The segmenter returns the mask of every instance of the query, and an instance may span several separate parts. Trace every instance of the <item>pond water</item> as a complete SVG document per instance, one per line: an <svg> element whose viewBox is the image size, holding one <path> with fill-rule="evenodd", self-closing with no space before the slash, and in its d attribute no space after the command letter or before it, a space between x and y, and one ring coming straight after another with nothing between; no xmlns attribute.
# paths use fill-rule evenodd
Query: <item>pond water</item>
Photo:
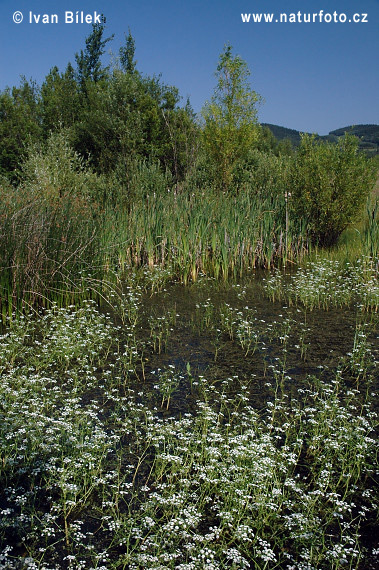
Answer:
<svg viewBox="0 0 379 570"><path fill-rule="evenodd" d="M379 350L376 317L364 315L353 307L307 310L302 306L270 301L264 291L265 274L257 272L234 284L221 284L206 278L190 286L175 284L152 296L144 296L141 306L143 315L139 328L140 339L153 338L164 328L163 323L167 323L160 350L158 344L145 358L144 381L155 383L161 372L170 367L183 378L171 396L170 413L187 411L190 404L188 377L205 377L208 383L216 383L231 377L238 378L237 389L241 384L249 384L249 401L257 408L263 407L272 393L272 385L280 381L281 387L288 395L295 394L306 378L312 375L326 377L342 365L345 357L355 349L357 329L364 335L364 350L370 350L372 357L378 362ZM153 327L159 320L161 325Z"/></svg>

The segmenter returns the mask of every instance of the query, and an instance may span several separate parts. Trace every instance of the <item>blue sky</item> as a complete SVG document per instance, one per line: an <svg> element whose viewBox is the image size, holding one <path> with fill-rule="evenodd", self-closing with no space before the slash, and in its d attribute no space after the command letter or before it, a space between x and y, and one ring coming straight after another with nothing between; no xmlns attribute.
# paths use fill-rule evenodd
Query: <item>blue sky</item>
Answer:
<svg viewBox="0 0 379 570"><path fill-rule="evenodd" d="M305 131L325 134L332 130L352 124L379 123L379 0L323 0L290 0L286 2L274 0L217 0L213 1L149 0L95 0L30 1L24 0L0 0L0 89L18 84L22 74L40 84L52 66L57 65L62 72L69 61L75 63L74 54L84 47L84 41L91 31L89 24L70 24L64 22L65 10L85 14L104 13L107 19L107 35L116 34L109 48L116 55L129 27L136 42L137 68L146 75L161 74L163 82L177 86L185 101L187 95L198 113L205 101L211 97L215 82L214 74L219 56L225 43L230 42L234 49L247 63L251 72L251 86L266 100L259 110L259 120ZM282 13L318 14L323 9L322 22L318 15L315 23L242 23L241 13L273 13L275 19ZM29 11L37 14L58 14L59 24L29 23ZM324 22L324 14L330 14L334 20L334 12L347 23ZM14 11L20 11L24 18L22 24L13 23ZM368 23L348 23L355 13ZM107 64L112 56L108 53L103 59Z"/></svg>

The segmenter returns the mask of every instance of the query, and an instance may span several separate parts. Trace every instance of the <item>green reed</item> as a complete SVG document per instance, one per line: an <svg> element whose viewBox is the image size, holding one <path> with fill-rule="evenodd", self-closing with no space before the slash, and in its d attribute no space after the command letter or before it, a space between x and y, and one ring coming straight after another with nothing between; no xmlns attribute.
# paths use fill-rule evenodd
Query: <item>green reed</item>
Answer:
<svg viewBox="0 0 379 570"><path fill-rule="evenodd" d="M117 223L122 238L119 242L122 252L119 256L127 264L138 266L146 264L150 266L170 266L183 282L195 281L201 272L212 276L226 278L240 275L249 267L270 267L278 264L285 258L300 258L308 251L308 244L305 235L298 236L298 229L294 223L287 227L289 249L285 247L285 228L281 220L283 213L282 198L259 200L249 195L231 196L222 194L216 196L210 191L191 195L167 193L167 195L152 196L144 203L136 202L129 213L119 213ZM126 226L129 234L123 238Z"/></svg>
<svg viewBox="0 0 379 570"><path fill-rule="evenodd" d="M32 191L20 189L8 192L0 204L0 217L2 221L2 238L0 250L0 308L3 319L12 315L13 309L20 311L37 307L46 307L56 303L62 306L72 303L79 303L90 296L95 287L88 286L91 281L101 291L103 278L105 274L98 238L99 234L99 223L81 200L67 199L51 200L33 195Z"/></svg>
<svg viewBox="0 0 379 570"><path fill-rule="evenodd" d="M241 276L250 268L272 268L301 262L310 251L307 228L304 222L286 215L286 205L282 192L264 197L242 192L238 195L216 194L212 191L177 193L170 191L137 199L129 208L116 208L110 204L104 206L68 196L59 198L38 197L28 187L28 191L4 191L0 214L3 234L0 250L0 311L4 319L16 308L22 311L27 307L48 306L53 301L62 306L80 302L90 294L99 301L114 288L119 289L120 280L128 279L128 274L148 267L155 276L153 288L158 288L170 278L186 283L196 281L201 274L225 280ZM373 250L377 234L376 205L370 215L366 231L367 248Z"/></svg>

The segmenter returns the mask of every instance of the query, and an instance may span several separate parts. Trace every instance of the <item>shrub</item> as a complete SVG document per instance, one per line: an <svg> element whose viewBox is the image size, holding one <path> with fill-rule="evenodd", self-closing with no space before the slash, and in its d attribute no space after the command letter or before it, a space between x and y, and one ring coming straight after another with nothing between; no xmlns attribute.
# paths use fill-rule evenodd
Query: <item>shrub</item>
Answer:
<svg viewBox="0 0 379 570"><path fill-rule="evenodd" d="M35 196L41 197L55 203L59 199L66 196L74 197L85 201L96 198L104 185L104 179L93 172L86 161L71 147L67 130L62 129L58 132L52 133L44 145L35 144L29 147L27 156L21 167L21 178L30 191Z"/></svg>
<svg viewBox="0 0 379 570"><path fill-rule="evenodd" d="M305 219L308 227L308 231L314 244L325 246L333 245L345 228L359 216L375 181L375 168L363 155L358 153L358 138L347 134L336 143L322 143L316 140L314 136L304 135L298 152L292 163L288 185L294 215Z"/></svg>
<svg viewBox="0 0 379 570"><path fill-rule="evenodd" d="M260 197L277 196L284 196L287 183L286 177L288 161L286 157L279 157L272 153L263 152L255 148L251 148L244 161L240 162L234 173L235 180L239 191L249 191Z"/></svg>

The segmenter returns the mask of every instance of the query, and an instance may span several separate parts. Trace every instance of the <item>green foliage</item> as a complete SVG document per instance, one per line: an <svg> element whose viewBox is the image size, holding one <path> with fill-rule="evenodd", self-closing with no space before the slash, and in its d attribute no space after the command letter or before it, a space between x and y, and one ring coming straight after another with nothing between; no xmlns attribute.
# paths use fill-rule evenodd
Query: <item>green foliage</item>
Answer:
<svg viewBox="0 0 379 570"><path fill-rule="evenodd" d="M281 141L285 139L289 140L293 146L298 147L301 141L301 134L299 131L276 125L264 123L262 123L261 127L270 131L277 141Z"/></svg>
<svg viewBox="0 0 379 570"><path fill-rule="evenodd" d="M337 137L344 136L346 132L347 132L358 137L364 137L365 140L379 144L379 125L371 124L363 124L361 125L347 126L330 132L329 134L337 136Z"/></svg>
<svg viewBox="0 0 379 570"><path fill-rule="evenodd" d="M261 124L259 127L259 138L257 142L256 147L261 151L269 153L274 152L278 144L278 142L272 131L266 126Z"/></svg>
<svg viewBox="0 0 379 570"><path fill-rule="evenodd" d="M163 127L165 135L165 153L160 155L160 160L165 167L170 170L176 183L183 181L186 175L194 169L198 154L200 133L199 129L195 122L193 113L188 103L185 108L178 108L171 110L162 110L164 122Z"/></svg>
<svg viewBox="0 0 379 570"><path fill-rule="evenodd" d="M363 244L364 249L369 256L373 259L379 259L379 198L377 197L371 201L370 198L367 205L367 218L365 227L363 233L361 237Z"/></svg>
<svg viewBox="0 0 379 570"><path fill-rule="evenodd" d="M320 136L316 134L317 140L337 143L339 138L344 136L346 132L359 138L359 143L358 148L368 156L376 156L379 152L379 125L358 125L354 126L349 126L332 131L327 135ZM265 123L261 125L269 129L278 141L281 142L288 139L294 147L298 147L301 142L302 132L277 125Z"/></svg>
<svg viewBox="0 0 379 570"><path fill-rule="evenodd" d="M217 84L213 97L204 107L202 113L205 122L203 137L205 147L210 159L214 161L221 190L232 190L234 181L233 172L237 163L244 158L248 150L258 140L257 117L257 105L261 99L259 95L251 89L248 79L250 74L247 65L240 56L233 56L231 45L226 45L220 57L216 72Z"/></svg>
<svg viewBox="0 0 379 570"><path fill-rule="evenodd" d="M361 125L349 126L329 132L328 138L334 139L343 136L346 132L359 138L359 149L365 152L369 156L375 156L379 154L379 125L371 124L367 125Z"/></svg>
<svg viewBox="0 0 379 570"><path fill-rule="evenodd" d="M252 148L247 155L245 161L239 165L234 174L235 183L239 191L249 192L263 199L271 197L275 198L280 195L283 196L287 182L287 173L289 162L288 158L284 156L280 156Z"/></svg>
<svg viewBox="0 0 379 570"><path fill-rule="evenodd" d="M77 64L77 76L79 85L85 90L85 86L87 81L97 82L106 77L107 69L102 68L101 58L105 51L106 44L113 39L113 35L103 40L103 36L105 28L105 19L103 16L101 24L96 23L92 25L92 33L85 39L86 48L75 55L75 59Z"/></svg>
<svg viewBox="0 0 379 570"><path fill-rule="evenodd" d="M21 166L21 175L24 185L30 189L31 195L44 198L53 203L63 197L77 198L81 200L89 200L102 183L101 178L92 172L86 162L70 145L67 131L63 130L51 134L45 144L34 144L29 147L27 156Z"/></svg>
<svg viewBox="0 0 379 570"><path fill-rule="evenodd" d="M118 164L118 173L124 168L123 174L127 179L129 202L131 204L142 201L143 202L148 201L150 197L156 196L159 197L163 196L172 188L172 177L169 171L163 172L159 162L143 159L135 159L133 162L129 162L124 165Z"/></svg>
<svg viewBox="0 0 379 570"><path fill-rule="evenodd" d="M121 46L119 50L119 56L120 60L121 68L125 73L134 73L136 69L136 61L134 60L135 50L135 41L129 29L128 37L125 34L125 46Z"/></svg>
<svg viewBox="0 0 379 570"><path fill-rule="evenodd" d="M289 156L293 154L293 146L290 139L286 138L280 141L279 141L275 150L276 150L276 154L281 155Z"/></svg>
<svg viewBox="0 0 379 570"><path fill-rule="evenodd" d="M270 128L266 125L262 124L258 127L260 128L258 141L256 142L255 147L261 151L267 153L272 153L278 156L283 155L289 156L294 153L293 145L291 139L287 137L285 138L281 138L276 136L270 126Z"/></svg>
<svg viewBox="0 0 379 570"><path fill-rule="evenodd" d="M15 86L12 90L7 89L0 94L0 174L7 175L14 181L17 179L17 169L25 151L25 147L28 142L35 141L39 139L41 135L39 93L39 89L33 82L29 82L23 77L19 88Z"/></svg>
<svg viewBox="0 0 379 570"><path fill-rule="evenodd" d="M291 208L293 215L302 217L306 221L309 234L315 244L326 246L333 245L346 227L360 215L369 193L372 190L376 175L375 170L365 157L357 152L358 142L354 136L347 135L336 144L319 142L309 135L304 135L298 152L292 163L288 185Z"/></svg>
<svg viewBox="0 0 379 570"><path fill-rule="evenodd" d="M47 306L53 301L66 305L77 301L91 293L90 281L87 277L99 278L99 238L97 222L90 209L89 204L77 197L73 197L67 194L53 200L43 194L39 195L29 187L14 189L0 188L1 247L0 252L0 311L3 317L15 310L24 310L31 307Z"/></svg>
<svg viewBox="0 0 379 570"><path fill-rule="evenodd" d="M193 119L187 109L178 107L179 97L177 89L161 82L160 78L143 77L137 72L127 74L116 68L105 82L87 84L86 105L72 130L75 149L82 155L89 159L93 168L100 173L112 174L118 163L124 164L135 158L160 161L164 173L167 168L171 171L176 181L184 177L184 173L190 160L196 132Z"/></svg>
<svg viewBox="0 0 379 570"><path fill-rule="evenodd" d="M51 131L65 127L70 127L76 123L79 119L83 104L82 98L75 77L75 73L71 64L69 63L64 73L60 73L56 65L46 77L41 88L42 124L45 137L49 135Z"/></svg>

